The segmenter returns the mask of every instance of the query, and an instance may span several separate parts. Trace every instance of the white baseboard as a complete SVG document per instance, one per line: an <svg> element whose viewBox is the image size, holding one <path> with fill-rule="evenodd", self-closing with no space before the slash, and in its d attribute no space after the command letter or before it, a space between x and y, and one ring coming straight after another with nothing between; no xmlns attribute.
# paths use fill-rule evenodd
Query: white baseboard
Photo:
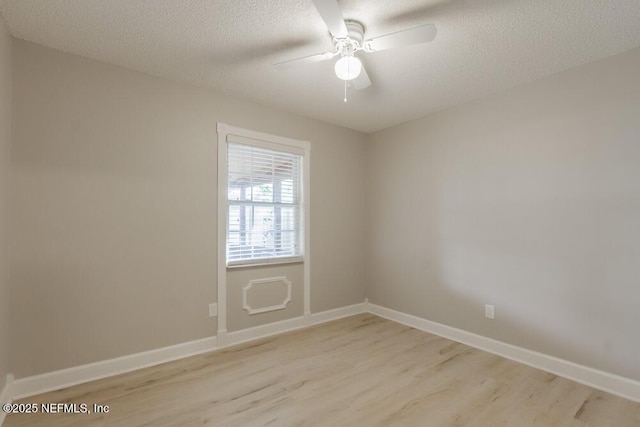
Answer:
<svg viewBox="0 0 640 427"><path fill-rule="evenodd" d="M309 319L307 315L271 323L237 331L227 333L227 339L226 346L234 345L292 331L338 319L366 312L366 303L360 303L312 314Z"/></svg>
<svg viewBox="0 0 640 427"><path fill-rule="evenodd" d="M12 400L10 396L10 392L11 386L13 382L13 377L11 374L7 374L5 383L3 388L0 394L0 406L10 402L11 404ZM3 424L6 414L4 411L0 410L0 426Z"/></svg>
<svg viewBox="0 0 640 427"><path fill-rule="evenodd" d="M366 302L340 308L298 317L238 331L228 332L223 342L218 342L216 337L212 337L108 360L15 380L10 375L0 396L0 402L4 403L58 389L124 373L202 353L315 325L366 312L431 333L525 364L628 399L640 402L640 382L629 379L540 353L515 346L370 303ZM0 427L5 415L0 412Z"/></svg>
<svg viewBox="0 0 640 427"><path fill-rule="evenodd" d="M366 302L362 302L364 303L360 303L325 311L311 314L312 324L319 324L367 312L367 306Z"/></svg>
<svg viewBox="0 0 640 427"><path fill-rule="evenodd" d="M140 369L213 350L217 348L215 336L198 340L111 359L24 378L17 379L10 385L10 396L14 400L59 389Z"/></svg>
<svg viewBox="0 0 640 427"><path fill-rule="evenodd" d="M633 401L640 402L640 382L620 376L574 363L569 361L509 344L462 330L370 303L367 303L366 309L369 313L427 332L483 350L569 379L583 384Z"/></svg>
<svg viewBox="0 0 640 427"><path fill-rule="evenodd" d="M255 327L233 332L227 332L219 343L216 336L144 352L79 366L15 380L7 383L1 395L3 400L15 400L79 384L104 378L215 350L242 343L322 323L348 316L367 312L365 303L353 305L305 316L298 317Z"/></svg>
<svg viewBox="0 0 640 427"><path fill-rule="evenodd" d="M227 338L225 347L231 346L287 332L303 328L308 326L303 315L302 316L284 320L258 326L227 333Z"/></svg>

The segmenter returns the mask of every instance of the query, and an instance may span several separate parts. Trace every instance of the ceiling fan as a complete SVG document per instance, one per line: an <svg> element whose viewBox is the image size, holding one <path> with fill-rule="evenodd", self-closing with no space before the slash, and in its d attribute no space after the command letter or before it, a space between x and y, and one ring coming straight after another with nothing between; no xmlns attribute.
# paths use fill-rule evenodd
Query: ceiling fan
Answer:
<svg viewBox="0 0 640 427"><path fill-rule="evenodd" d="M370 86L371 82L361 61L355 53L370 53L382 50L432 41L436 37L437 29L433 24L423 25L366 40L364 38L364 27L360 22L353 20L344 20L336 0L311 0L331 33L335 50L289 60L274 64L275 68L284 68L295 65L314 63L329 60L339 56L334 68L336 76L345 82L345 93L344 102L348 101L346 95L348 86L356 90L361 90Z"/></svg>

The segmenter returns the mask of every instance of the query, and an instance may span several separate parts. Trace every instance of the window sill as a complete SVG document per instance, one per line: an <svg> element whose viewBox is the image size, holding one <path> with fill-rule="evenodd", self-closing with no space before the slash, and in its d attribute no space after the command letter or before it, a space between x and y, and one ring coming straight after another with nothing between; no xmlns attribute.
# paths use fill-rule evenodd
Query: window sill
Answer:
<svg viewBox="0 0 640 427"><path fill-rule="evenodd" d="M266 259L245 260L228 262L226 266L227 269L245 268L270 266L274 265L293 264L304 263L304 256L297 256L295 257L272 258Z"/></svg>

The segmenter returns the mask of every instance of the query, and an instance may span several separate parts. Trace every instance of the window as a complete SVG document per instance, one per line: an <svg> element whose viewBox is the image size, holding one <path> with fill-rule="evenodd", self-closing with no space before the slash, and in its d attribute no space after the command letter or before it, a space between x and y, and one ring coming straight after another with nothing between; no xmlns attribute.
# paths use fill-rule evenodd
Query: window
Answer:
<svg viewBox="0 0 640 427"><path fill-rule="evenodd" d="M304 247L302 234L303 160L304 149L286 146L234 135L227 135L227 220L226 259L228 266L251 264L301 261Z"/></svg>

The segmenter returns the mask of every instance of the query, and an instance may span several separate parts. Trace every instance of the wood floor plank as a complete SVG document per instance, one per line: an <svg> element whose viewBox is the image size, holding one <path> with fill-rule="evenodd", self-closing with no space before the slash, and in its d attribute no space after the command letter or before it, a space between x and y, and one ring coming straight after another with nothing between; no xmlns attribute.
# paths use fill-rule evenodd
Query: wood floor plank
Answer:
<svg viewBox="0 0 640 427"><path fill-rule="evenodd" d="M4 426L382 426L441 426L496 427L503 426L640 427L640 403L635 403L494 355L371 315L364 314L270 338L36 396L20 401L37 403L60 402L110 405L108 414L60 414L8 415Z"/></svg>

